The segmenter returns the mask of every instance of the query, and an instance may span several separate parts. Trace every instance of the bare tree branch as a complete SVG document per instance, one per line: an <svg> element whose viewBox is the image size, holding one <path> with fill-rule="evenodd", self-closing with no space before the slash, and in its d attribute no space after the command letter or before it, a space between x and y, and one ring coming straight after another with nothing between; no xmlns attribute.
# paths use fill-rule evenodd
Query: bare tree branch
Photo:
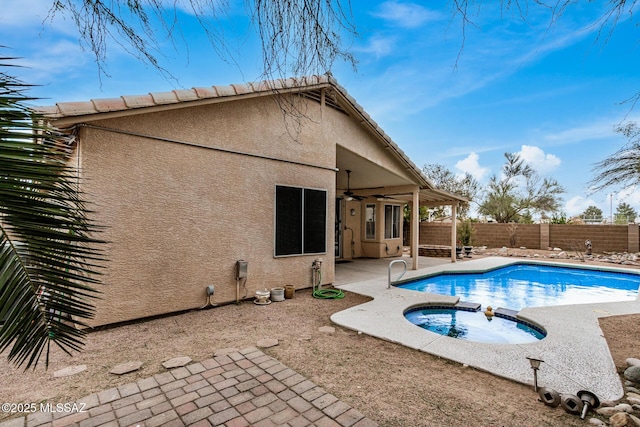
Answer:
<svg viewBox="0 0 640 427"><path fill-rule="evenodd" d="M461 47L456 62L456 66L461 57L467 37L466 30L469 25L477 27L475 20L481 10L487 10L491 7L503 19L510 15L514 14L521 20L525 22L529 20L533 10L537 8L549 12L549 20L548 31L555 26L571 7L590 7L596 11L596 17L592 25L597 29L596 43L600 41L607 43L621 19L626 15L632 18L634 10L640 0L610 0L605 4L598 2L588 2L588 6L585 6L585 2L577 0L501 0L499 4L480 0L451 0L452 6L452 20L459 17L462 36Z"/></svg>
<svg viewBox="0 0 640 427"><path fill-rule="evenodd" d="M627 122L616 127L616 132L623 134L629 140L625 145L613 154L602 161L595 164L593 171L597 173L596 177L592 179L589 183L593 191L598 191L608 187L631 185L640 183L640 128L636 122Z"/></svg>
<svg viewBox="0 0 640 427"><path fill-rule="evenodd" d="M115 42L133 56L159 70L165 77L174 78L159 59L163 54L161 43L168 40L175 43L176 39L183 37L178 17L180 9L188 11L195 17L208 38L213 49L223 61L236 63L219 20L229 11L228 0L119 0L53 0L48 19L53 20L57 14L70 16L79 30L82 44L94 54L95 60L101 74L108 75L106 67L109 43ZM350 0L245 0L245 6L262 43L262 67L265 80L295 76L322 74L331 70L335 61L342 60L355 67L356 61L343 42L343 35L357 37L351 10Z"/></svg>

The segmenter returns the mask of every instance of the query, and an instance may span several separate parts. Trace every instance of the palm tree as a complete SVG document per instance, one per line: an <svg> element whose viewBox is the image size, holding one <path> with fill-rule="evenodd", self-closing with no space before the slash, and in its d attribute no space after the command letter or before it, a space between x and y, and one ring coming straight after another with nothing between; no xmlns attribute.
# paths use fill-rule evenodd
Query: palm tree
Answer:
<svg viewBox="0 0 640 427"><path fill-rule="evenodd" d="M0 57L0 353L9 348L8 359L19 366L35 368L44 352L47 368L52 341L68 354L81 349L86 326L85 321L93 316L97 291L92 287L100 282L96 276L103 259L99 239L94 237L99 228L87 218L88 211L78 189L79 181L77 170L72 166L73 138L48 126L43 118L35 114L26 104L34 99L24 95L29 86L4 72L13 58Z"/></svg>

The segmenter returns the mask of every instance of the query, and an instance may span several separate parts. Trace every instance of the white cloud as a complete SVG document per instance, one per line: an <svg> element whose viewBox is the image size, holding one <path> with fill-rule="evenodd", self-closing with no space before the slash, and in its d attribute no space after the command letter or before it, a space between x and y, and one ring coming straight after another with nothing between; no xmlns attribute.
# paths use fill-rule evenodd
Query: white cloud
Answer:
<svg viewBox="0 0 640 427"><path fill-rule="evenodd" d="M613 120L604 120L584 125L566 129L556 133L547 135L545 140L559 144L564 144L609 138L615 135L614 126L617 123Z"/></svg>
<svg viewBox="0 0 640 427"><path fill-rule="evenodd" d="M2 12L0 15L0 25L4 27L18 27L36 25L41 25L46 18L52 5L52 0L2 0Z"/></svg>
<svg viewBox="0 0 640 427"><path fill-rule="evenodd" d="M576 216L581 214L590 206L598 206L597 202L590 198L586 198L582 196L574 196L565 203L564 212L570 217Z"/></svg>
<svg viewBox="0 0 640 427"><path fill-rule="evenodd" d="M223 15L229 6L226 0L216 0L211 2L205 2L202 4L194 3L190 0L161 0L161 6L165 9L170 11L175 9L191 15L218 16Z"/></svg>
<svg viewBox="0 0 640 427"><path fill-rule="evenodd" d="M478 180L482 180L489 172L488 168L480 166L479 161L479 156L476 152L471 152L465 159L458 161L455 165L456 169L457 169L464 173L468 173Z"/></svg>
<svg viewBox="0 0 640 427"><path fill-rule="evenodd" d="M561 160L556 156L552 154L545 154L543 150L536 146L522 145L521 150L518 154L529 165L538 172L542 174L546 174L560 166Z"/></svg>
<svg viewBox="0 0 640 427"><path fill-rule="evenodd" d="M21 71L21 78L31 83L40 85L55 84L59 79L63 79L83 73L87 72L86 65L93 67L92 56L90 52L83 50L77 41L59 38L50 42L45 46L40 46L34 43L33 50L25 50L21 52L26 55L21 59L15 62L24 67ZM43 63L48 65L45 67L42 66Z"/></svg>
<svg viewBox="0 0 640 427"><path fill-rule="evenodd" d="M394 51L395 39L393 38L378 36L374 36L369 39L367 46L356 49L360 52L372 54L379 58L388 55Z"/></svg>
<svg viewBox="0 0 640 427"><path fill-rule="evenodd" d="M400 3L396 1L388 1L381 4L378 12L373 15L391 22L403 28L416 28L427 22L440 19L440 14L429 10L418 4L412 3Z"/></svg>
<svg viewBox="0 0 640 427"><path fill-rule="evenodd" d="M24 36L28 39L35 38L45 38L51 34L67 36L78 37L78 32L76 26L70 14L63 11L53 12L53 0L2 0L2 13L0 13L0 27L5 32L10 32Z"/></svg>

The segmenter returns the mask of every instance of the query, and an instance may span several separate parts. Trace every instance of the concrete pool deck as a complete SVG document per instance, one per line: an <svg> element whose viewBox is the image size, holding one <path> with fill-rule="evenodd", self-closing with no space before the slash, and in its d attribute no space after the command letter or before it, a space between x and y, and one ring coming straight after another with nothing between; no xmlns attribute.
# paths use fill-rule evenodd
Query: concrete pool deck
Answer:
<svg viewBox="0 0 640 427"><path fill-rule="evenodd" d="M431 354L522 383L533 385L533 374L527 356L544 360L538 372L538 386L551 388L561 393L574 394L580 390L590 390L602 400L617 400L623 396L623 388L598 322L599 317L640 313L640 300L605 303L526 308L519 312L519 318L543 326L547 333L547 337L534 343L520 344L488 344L466 341L444 336L423 329L405 320L404 313L409 307L437 303L455 303L459 298L392 287L388 289L388 265L392 260L401 258L378 260L358 260L353 263L336 264L336 288L372 297L370 302L333 314L330 319L338 325ZM419 270L408 270L402 280L445 271L480 271L520 262L535 262L589 268L585 265L565 264L561 262L497 257L490 257L453 263L448 260L419 257ZM597 269L638 273L638 271L615 267L597 267ZM395 281L403 267L394 265L391 279Z"/></svg>

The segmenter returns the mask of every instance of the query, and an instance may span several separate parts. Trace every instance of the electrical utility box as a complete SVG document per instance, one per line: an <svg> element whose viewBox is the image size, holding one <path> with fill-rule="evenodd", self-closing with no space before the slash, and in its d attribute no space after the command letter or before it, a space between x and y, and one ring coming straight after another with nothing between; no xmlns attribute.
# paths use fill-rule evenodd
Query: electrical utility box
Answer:
<svg viewBox="0 0 640 427"><path fill-rule="evenodd" d="M236 279L245 279L247 278L248 266L248 262L243 260L239 260L236 262L235 269L235 275Z"/></svg>

